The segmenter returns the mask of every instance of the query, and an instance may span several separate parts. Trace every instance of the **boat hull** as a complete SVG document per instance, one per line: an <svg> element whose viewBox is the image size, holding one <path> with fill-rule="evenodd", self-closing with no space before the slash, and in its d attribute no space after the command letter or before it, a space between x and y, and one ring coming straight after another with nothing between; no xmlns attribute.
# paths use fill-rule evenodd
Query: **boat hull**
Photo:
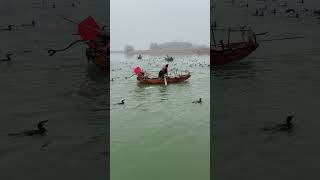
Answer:
<svg viewBox="0 0 320 180"><path fill-rule="evenodd" d="M110 56L105 53L104 51L100 52L96 52L92 53L92 50L90 53L90 50L87 50L87 56L88 60L95 64L101 71L107 72L110 66Z"/></svg>
<svg viewBox="0 0 320 180"><path fill-rule="evenodd" d="M152 78L144 79L146 78L137 77L137 81L138 79L139 83L144 84L165 84L165 83L164 79L158 78ZM166 78L167 82L167 84L172 84L179 83L185 81L191 77L191 75L189 74L185 75L183 75L176 77L170 78Z"/></svg>
<svg viewBox="0 0 320 180"><path fill-rule="evenodd" d="M215 66L226 64L234 61L238 61L241 60L249 55L258 48L259 45L257 44L239 44L238 47L236 47L230 50L218 50L220 51L211 50L210 57L210 63L214 65Z"/></svg>

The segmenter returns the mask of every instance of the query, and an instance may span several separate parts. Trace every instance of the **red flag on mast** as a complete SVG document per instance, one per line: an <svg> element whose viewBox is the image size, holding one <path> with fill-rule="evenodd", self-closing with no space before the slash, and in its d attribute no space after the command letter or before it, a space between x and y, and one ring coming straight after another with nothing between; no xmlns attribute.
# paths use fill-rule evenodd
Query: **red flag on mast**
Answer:
<svg viewBox="0 0 320 180"><path fill-rule="evenodd" d="M97 39L97 35L101 32L101 28L97 25L96 21L90 16L88 17L79 23L78 28L78 32L83 40L95 40Z"/></svg>

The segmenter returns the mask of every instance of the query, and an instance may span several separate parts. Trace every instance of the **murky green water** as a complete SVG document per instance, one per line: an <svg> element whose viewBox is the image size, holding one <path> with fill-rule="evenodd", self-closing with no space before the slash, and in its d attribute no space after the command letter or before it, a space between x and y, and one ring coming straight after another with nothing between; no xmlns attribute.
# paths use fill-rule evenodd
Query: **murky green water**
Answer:
<svg viewBox="0 0 320 180"><path fill-rule="evenodd" d="M242 180L254 179L265 180L271 180L288 179L292 180L309 179L319 179L318 169L319 159L318 153L320 149L319 136L319 115L320 67L319 58L320 54L319 17L311 11L320 8L320 2L315 0L307 0L303 5L297 1L288 1L288 7L278 6L285 1L261 1L249 0L249 8L241 7L241 2L237 0L234 6L226 1L215 1L216 9L214 17L220 27L238 27L242 25L250 25L257 33L268 32L268 35L256 37L261 46L249 56L241 61L232 63L212 71L211 82L214 88L212 96L213 112L213 148L212 155L214 160L212 163L213 179ZM273 133L262 130L263 128L279 124L285 121L286 116L292 114L296 116L294 130L290 133L285 132ZM279 41L262 42L258 40L288 37L297 35L306 37L302 39L295 39ZM274 15L272 12L273 8L277 8L279 13L292 8L300 13L300 18L295 18L295 13L280 13ZM263 8L267 5L264 17L252 16L258 8ZM226 33L216 33L216 41L226 37ZM239 33L232 33L232 39L239 37ZM310 12L303 12L302 8L309 8Z"/></svg>
<svg viewBox="0 0 320 180"><path fill-rule="evenodd" d="M142 60L137 60L136 57L127 57L122 54L111 54L111 78L115 79L110 83L111 91L111 163L111 180L118 180L128 179L133 180L160 180L169 179L180 180L209 179L210 160L209 155L209 118L210 114L209 109L210 105L209 96L210 91L209 56L175 56L175 60L169 64L169 70L175 67L181 70L189 70L192 76L185 83L164 85L138 85L135 75L131 78L125 79L133 74L133 67L138 66L156 75L163 65L166 64L162 57L149 57L145 56ZM202 104L193 104L192 102L200 98L204 99ZM116 105L121 99L125 99L125 105Z"/></svg>
<svg viewBox="0 0 320 180"><path fill-rule="evenodd" d="M0 62L0 80L1 84L0 95L1 106L0 111L0 179L14 180L19 179L44 179L48 180L65 179L87 180L92 179L108 179L108 174L106 169L108 161L107 142L107 122L106 117L107 111L107 78L105 74L99 72L93 64L88 64L85 55L85 45L77 45L64 52L49 57L46 48L62 48L80 37L70 35L77 32L77 26L56 16L56 14L62 14L77 21L91 15L101 24L106 24L106 1L87 1L83 0L75 1L76 6L71 8L71 2L55 1L56 9L50 8L38 1L2 0L0 4L0 27L10 24L15 25L13 31L0 31L1 42L0 47L0 59L4 58L7 51L13 51L12 62ZM46 127L48 131L46 136L36 137L16 137L8 136L8 133L15 133L36 128L36 123L43 120L48 120ZM36 21L36 28L22 27L22 23L31 23L32 19ZM17 53L25 50L33 50L28 53Z"/></svg>

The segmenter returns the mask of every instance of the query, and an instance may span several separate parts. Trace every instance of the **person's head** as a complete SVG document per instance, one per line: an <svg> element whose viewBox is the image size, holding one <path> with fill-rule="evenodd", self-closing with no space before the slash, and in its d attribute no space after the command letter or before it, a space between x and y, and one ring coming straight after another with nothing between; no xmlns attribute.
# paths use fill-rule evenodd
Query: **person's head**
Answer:
<svg viewBox="0 0 320 180"><path fill-rule="evenodd" d="M165 67L168 67L168 64L166 64Z"/></svg>

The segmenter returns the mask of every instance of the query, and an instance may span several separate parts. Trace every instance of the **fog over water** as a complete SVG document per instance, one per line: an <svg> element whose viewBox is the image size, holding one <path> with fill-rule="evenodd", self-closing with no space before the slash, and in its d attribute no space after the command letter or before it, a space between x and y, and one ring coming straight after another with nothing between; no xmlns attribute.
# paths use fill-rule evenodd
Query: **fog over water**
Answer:
<svg viewBox="0 0 320 180"><path fill-rule="evenodd" d="M208 45L210 41L209 36L210 8L209 9L210 0L195 0L191 1L177 0L152 0L154 1L146 0L133 1L131 0L112 0L111 2L111 50L122 50L126 44L132 45L137 49L148 49L151 42L156 42L160 43L170 41L186 41L197 44L203 44Z"/></svg>

